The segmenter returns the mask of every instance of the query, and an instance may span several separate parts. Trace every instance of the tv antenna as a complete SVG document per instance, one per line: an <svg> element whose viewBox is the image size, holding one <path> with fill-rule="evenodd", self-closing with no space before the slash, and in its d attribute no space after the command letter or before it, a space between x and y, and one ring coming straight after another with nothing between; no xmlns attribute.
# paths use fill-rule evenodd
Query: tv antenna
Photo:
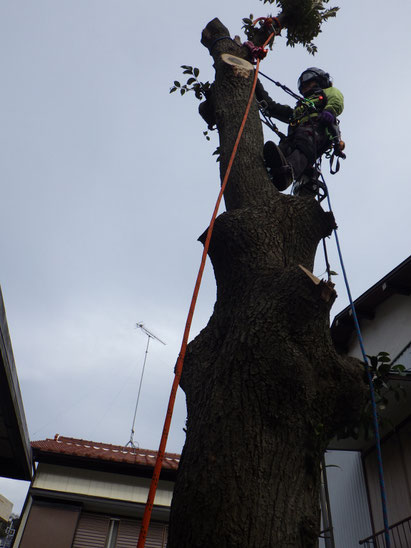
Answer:
<svg viewBox="0 0 411 548"><path fill-rule="evenodd" d="M140 396L141 390L145 369L148 353L150 341L152 339L157 341L164 345L167 344L160 339L145 327L143 323L139 322L141 323L136 323L136 328L140 328L145 335L147 335L147 343L143 363L142 371L139 386L136 404L134 414L130 436L130 439L127 443L125 447L129 446L135 448L136 448L134 441L134 429L136 417Z"/></svg>

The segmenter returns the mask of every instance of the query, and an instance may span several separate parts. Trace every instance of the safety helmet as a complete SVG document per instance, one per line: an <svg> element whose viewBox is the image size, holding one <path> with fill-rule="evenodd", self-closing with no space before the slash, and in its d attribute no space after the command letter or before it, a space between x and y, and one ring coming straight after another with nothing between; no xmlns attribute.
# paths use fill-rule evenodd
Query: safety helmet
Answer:
<svg viewBox="0 0 411 548"><path fill-rule="evenodd" d="M302 85L307 83L313 80L317 81L321 88L329 88L332 84L330 75L321 69L315 67L311 67L303 71L298 80L298 88L301 94L301 89Z"/></svg>

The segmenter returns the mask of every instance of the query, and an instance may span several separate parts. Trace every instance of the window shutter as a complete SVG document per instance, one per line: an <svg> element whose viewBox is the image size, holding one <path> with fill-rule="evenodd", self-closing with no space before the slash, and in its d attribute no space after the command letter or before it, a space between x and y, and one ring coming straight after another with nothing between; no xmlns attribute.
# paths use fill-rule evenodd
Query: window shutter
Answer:
<svg viewBox="0 0 411 548"><path fill-rule="evenodd" d="M165 548L167 539L167 525L151 522L146 540L145 548Z"/></svg>
<svg viewBox="0 0 411 548"><path fill-rule="evenodd" d="M80 518L75 535L72 548L104 548L109 525L109 519L108 517L84 513Z"/></svg>
<svg viewBox="0 0 411 548"><path fill-rule="evenodd" d="M119 531L116 548L135 548L137 544L140 531L141 522L126 520L120 520ZM145 548L166 548L167 532L167 525L159 523L151 522L146 539Z"/></svg>

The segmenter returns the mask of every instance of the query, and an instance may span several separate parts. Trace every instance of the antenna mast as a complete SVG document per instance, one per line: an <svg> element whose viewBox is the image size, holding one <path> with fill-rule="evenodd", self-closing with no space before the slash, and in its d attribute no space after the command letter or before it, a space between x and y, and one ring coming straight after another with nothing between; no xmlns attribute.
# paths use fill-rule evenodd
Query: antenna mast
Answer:
<svg viewBox="0 0 411 548"><path fill-rule="evenodd" d="M150 331L144 327L144 324L140 322L141 323L136 323L136 328L140 328L145 335L147 335L147 343L144 358L141 376L139 386L136 404L134 414L130 436L130 439L127 443L125 447L129 446L135 448L136 448L134 441L134 429L136 417L140 396L141 389L144 375L145 369L148 353L150 341L152 339L157 341L164 345L167 344L160 339Z"/></svg>

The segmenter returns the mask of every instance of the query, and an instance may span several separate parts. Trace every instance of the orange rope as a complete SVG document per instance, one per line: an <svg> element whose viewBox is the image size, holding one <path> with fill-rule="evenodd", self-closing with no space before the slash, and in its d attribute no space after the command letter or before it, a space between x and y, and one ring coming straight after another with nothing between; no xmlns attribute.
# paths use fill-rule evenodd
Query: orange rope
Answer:
<svg viewBox="0 0 411 548"><path fill-rule="evenodd" d="M181 347L176 366L174 380L172 386L161 439L146 504L141 527L137 548L144 548L152 511L154 503L154 499L158 484L172 417L175 401L180 380L193 316L204 270L210 242L215 221L237 151L238 147L245 125L249 113L257 82L260 60L259 58L257 61L253 83L249 98L243 118L229 161L212 216L205 241L200 265L186 322ZM263 46L264 48L275 33L272 33Z"/></svg>

